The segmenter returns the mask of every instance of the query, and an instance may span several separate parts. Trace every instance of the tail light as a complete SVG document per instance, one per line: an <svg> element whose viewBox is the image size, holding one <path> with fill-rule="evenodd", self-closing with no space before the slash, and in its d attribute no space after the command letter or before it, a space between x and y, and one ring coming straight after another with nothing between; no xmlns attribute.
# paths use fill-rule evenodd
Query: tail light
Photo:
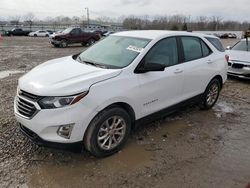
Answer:
<svg viewBox="0 0 250 188"><path fill-rule="evenodd" d="M229 61L229 56L227 55L225 55L225 58L228 63Z"/></svg>

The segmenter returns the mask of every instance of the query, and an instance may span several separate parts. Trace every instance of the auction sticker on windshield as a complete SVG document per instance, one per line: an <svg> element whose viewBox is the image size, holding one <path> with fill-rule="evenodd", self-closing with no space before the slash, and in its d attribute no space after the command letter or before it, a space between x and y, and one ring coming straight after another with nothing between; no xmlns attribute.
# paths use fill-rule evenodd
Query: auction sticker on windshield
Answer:
<svg viewBox="0 0 250 188"><path fill-rule="evenodd" d="M135 46L130 45L127 49L128 50L140 53L144 50L144 48L140 48Z"/></svg>

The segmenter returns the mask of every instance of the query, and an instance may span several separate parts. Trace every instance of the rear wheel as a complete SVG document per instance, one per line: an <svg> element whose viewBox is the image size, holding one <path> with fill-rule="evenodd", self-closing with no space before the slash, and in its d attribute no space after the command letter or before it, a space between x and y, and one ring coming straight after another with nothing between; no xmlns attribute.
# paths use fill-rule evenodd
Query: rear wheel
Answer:
<svg viewBox="0 0 250 188"><path fill-rule="evenodd" d="M34 37L37 37L37 34L34 34Z"/></svg>
<svg viewBox="0 0 250 188"><path fill-rule="evenodd" d="M130 117L127 112L123 109L119 107L114 107L109 109L108 109L101 112L94 118L90 124L88 129L85 134L84 143L86 149L91 152L94 156L99 157L103 157L111 155L121 149L127 140L130 132L131 126L131 121Z"/></svg>
<svg viewBox="0 0 250 188"><path fill-rule="evenodd" d="M217 79L213 79L208 85L204 93L202 101L200 105L201 109L207 110L208 109L212 108L214 106L218 99L221 87L220 81Z"/></svg>

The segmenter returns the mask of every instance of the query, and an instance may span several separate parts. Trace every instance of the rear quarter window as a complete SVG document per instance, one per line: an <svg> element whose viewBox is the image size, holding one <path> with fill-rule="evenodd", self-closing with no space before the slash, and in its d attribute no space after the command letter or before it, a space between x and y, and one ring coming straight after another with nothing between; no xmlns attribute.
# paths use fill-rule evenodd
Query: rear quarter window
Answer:
<svg viewBox="0 0 250 188"><path fill-rule="evenodd" d="M219 39L210 37L205 37L216 49L222 52L226 51L225 50L221 43Z"/></svg>

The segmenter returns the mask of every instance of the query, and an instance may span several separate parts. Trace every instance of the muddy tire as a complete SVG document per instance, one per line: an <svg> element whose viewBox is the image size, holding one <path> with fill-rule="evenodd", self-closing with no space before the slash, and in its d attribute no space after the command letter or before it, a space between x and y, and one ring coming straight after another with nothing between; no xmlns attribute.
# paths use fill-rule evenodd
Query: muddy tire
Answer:
<svg viewBox="0 0 250 188"><path fill-rule="evenodd" d="M207 110L212 108L214 106L218 99L220 93L221 87L220 81L217 79L213 79L208 85L203 95L202 100L200 104L200 108L203 110Z"/></svg>
<svg viewBox="0 0 250 188"><path fill-rule="evenodd" d="M88 40L86 44L85 42L85 46L87 47L91 46L96 42L95 39L92 38Z"/></svg>
<svg viewBox="0 0 250 188"><path fill-rule="evenodd" d="M54 44L52 45L56 48L60 47L60 45L58 44Z"/></svg>
<svg viewBox="0 0 250 188"><path fill-rule="evenodd" d="M92 120L86 132L84 139L84 145L86 149L96 157L105 157L113 154L119 151L123 147L127 140L131 129L131 119L128 113L123 109L119 107L114 107L102 111Z"/></svg>
<svg viewBox="0 0 250 188"><path fill-rule="evenodd" d="M62 41L61 39L60 47L65 48L68 46L68 42L67 41L63 39Z"/></svg>

